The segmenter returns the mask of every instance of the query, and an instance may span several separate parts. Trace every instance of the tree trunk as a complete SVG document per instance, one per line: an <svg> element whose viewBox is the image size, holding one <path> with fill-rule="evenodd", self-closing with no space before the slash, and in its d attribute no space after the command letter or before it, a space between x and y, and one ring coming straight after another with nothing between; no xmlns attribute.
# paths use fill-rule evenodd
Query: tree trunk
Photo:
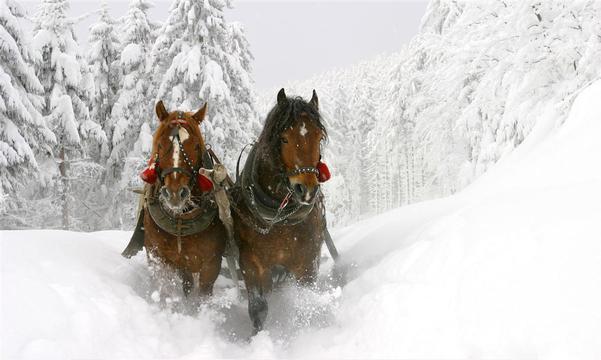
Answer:
<svg viewBox="0 0 601 360"><path fill-rule="evenodd" d="M59 157L60 161L59 168L61 178L62 186L61 192L62 214L62 225L63 229L67 230L70 228L69 207L68 200L69 182L68 175L65 149L64 146L61 146Z"/></svg>

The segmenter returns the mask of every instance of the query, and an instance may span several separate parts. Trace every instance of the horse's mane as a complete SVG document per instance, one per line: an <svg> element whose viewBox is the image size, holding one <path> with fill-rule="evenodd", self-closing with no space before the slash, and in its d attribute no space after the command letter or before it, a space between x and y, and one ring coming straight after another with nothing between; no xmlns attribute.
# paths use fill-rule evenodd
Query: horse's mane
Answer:
<svg viewBox="0 0 601 360"><path fill-rule="evenodd" d="M300 97L287 98L285 104L277 104L268 114L265 121L264 128L258 140L258 144L267 146L272 151L280 150L280 135L289 127L304 113L308 116L323 133L325 138L327 138L327 132L320 114L318 110L310 103L304 100Z"/></svg>

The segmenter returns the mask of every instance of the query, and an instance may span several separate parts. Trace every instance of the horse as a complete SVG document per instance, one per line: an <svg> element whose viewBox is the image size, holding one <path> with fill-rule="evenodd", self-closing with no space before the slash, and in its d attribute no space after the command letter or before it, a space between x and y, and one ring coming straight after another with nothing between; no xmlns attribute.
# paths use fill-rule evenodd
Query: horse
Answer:
<svg viewBox="0 0 601 360"><path fill-rule="evenodd" d="M144 198L144 205L139 222L143 222L143 244L146 249L148 259L151 265L156 265L177 271L181 277L184 294L189 296L194 286L194 274L198 274L198 285L200 296L212 295L213 286L220 272L222 259L226 246L226 230L218 215L218 208L213 198L211 190L213 185L202 173L205 169L213 169L213 162L205 144L200 126L206 115L207 103L195 113L179 111L168 112L162 101L158 101L155 110L160 123L153 137L152 154L149 165L141 174L142 179L147 183Z"/></svg>
<svg viewBox="0 0 601 360"><path fill-rule="evenodd" d="M263 329L268 310L266 296L274 285L278 285L285 279L292 277L301 285L312 285L316 281L319 267L321 247L327 232L323 196L320 190L320 183L329 179L329 171L321 159L321 143L327 139L327 132L319 112L318 99L315 89L309 102L299 97L288 98L282 88L277 95L277 103L267 116L263 129L257 141L252 147L231 194L234 220L234 231L239 251L239 265L248 293L248 311L252 322L254 334Z"/></svg>

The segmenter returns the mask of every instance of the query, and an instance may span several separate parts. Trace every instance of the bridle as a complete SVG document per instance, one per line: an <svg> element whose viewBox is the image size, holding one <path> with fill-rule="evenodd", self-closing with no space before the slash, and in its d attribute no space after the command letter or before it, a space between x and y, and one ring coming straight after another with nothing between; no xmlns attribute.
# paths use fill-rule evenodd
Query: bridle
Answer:
<svg viewBox="0 0 601 360"><path fill-rule="evenodd" d="M317 176L321 173L320 172L316 167L306 166L307 167L302 167L294 169L286 173L286 177L300 175L305 173L314 174Z"/></svg>
<svg viewBox="0 0 601 360"><path fill-rule="evenodd" d="M190 157L185 150L182 142L179 137L179 128L183 126L185 128L189 126L189 124L185 119L184 112L178 110L176 119L171 120L169 126L172 128L170 136L177 140L179 151L182 156L187 168L179 167L171 167L163 169L159 166L160 161L159 157L160 149L160 144L154 157L154 163L156 171L158 175L159 185L163 185L165 177L173 173L183 173L189 177L190 188L197 187L197 180L200 168L213 169L213 163L208 153L206 148L201 149L200 163L196 166L192 164Z"/></svg>

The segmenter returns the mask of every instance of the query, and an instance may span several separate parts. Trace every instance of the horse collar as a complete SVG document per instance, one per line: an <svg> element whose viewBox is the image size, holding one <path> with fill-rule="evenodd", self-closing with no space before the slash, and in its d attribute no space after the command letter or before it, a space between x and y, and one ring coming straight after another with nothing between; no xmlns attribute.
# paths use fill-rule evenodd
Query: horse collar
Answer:
<svg viewBox="0 0 601 360"><path fill-rule="evenodd" d="M293 225L302 222L313 209L315 201L310 204L303 204L296 202L289 204L289 206L283 209L281 207L282 201L274 198L265 192L258 183L257 174L257 166L255 166L256 150L256 144L251 150L241 177L242 193L249 209L254 215L265 223L272 225L280 223L286 225ZM286 188L290 189L287 184Z"/></svg>

